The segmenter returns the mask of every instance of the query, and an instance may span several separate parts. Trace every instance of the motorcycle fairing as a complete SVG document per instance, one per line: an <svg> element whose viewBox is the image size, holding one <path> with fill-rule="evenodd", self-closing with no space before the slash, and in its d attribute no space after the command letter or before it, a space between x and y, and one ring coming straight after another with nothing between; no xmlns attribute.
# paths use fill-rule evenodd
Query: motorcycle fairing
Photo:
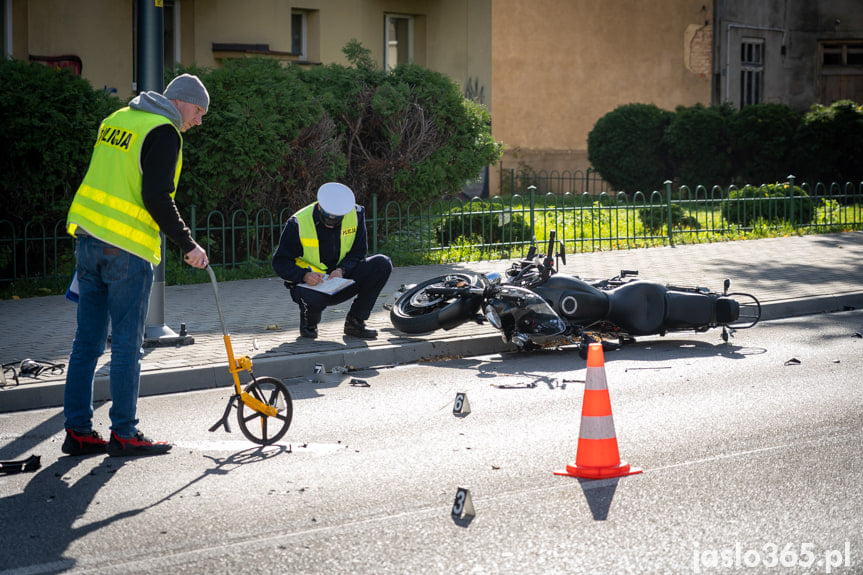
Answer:
<svg viewBox="0 0 863 575"><path fill-rule="evenodd" d="M486 308L486 315L494 318L493 323L499 322L502 330L507 340L511 339L514 334L525 334L533 341L539 343L564 333L567 327L565 323L544 299L535 293L527 289L515 286L503 286L495 296L489 299Z"/></svg>

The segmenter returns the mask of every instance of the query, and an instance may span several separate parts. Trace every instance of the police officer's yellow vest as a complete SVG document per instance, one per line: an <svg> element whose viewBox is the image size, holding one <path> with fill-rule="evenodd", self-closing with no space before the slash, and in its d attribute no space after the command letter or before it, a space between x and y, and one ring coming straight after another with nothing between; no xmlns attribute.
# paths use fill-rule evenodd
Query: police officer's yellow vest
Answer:
<svg viewBox="0 0 863 575"><path fill-rule="evenodd" d="M297 265L304 268L309 268L313 271L320 273L325 273L329 271L320 260L319 242L313 216L317 202L303 208L294 214L298 222L300 241L303 247L303 255L295 260ZM345 257L352 247L356 236L358 220L356 209L344 216L341 223L340 249L339 262Z"/></svg>
<svg viewBox="0 0 863 575"><path fill-rule="evenodd" d="M158 226L144 206L142 198L142 176L140 164L140 154L145 137L155 127L166 124L173 125L167 117L124 107L106 118L101 125L88 170L74 198L67 217L67 232L73 236L80 225L89 234L157 265L161 260L161 241ZM182 135L180 149L174 176L174 191L171 196L175 194L182 166Z"/></svg>

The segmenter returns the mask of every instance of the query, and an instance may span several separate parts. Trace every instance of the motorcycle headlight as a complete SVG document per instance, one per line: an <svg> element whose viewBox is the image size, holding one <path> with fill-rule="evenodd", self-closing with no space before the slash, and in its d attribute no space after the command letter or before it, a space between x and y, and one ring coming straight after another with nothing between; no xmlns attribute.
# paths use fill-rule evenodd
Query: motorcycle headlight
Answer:
<svg viewBox="0 0 863 575"><path fill-rule="evenodd" d="M491 305L487 305L484 309L484 312L486 317L492 325L494 327L497 329L502 329L502 323L499 315Z"/></svg>

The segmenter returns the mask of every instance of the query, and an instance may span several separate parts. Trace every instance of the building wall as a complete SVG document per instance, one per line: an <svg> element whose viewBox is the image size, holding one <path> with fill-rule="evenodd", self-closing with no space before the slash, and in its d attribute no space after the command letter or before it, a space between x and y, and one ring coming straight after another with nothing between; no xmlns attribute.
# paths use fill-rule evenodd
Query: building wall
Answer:
<svg viewBox="0 0 863 575"><path fill-rule="evenodd" d="M469 79L485 87L486 101L490 86L490 0L306 0L302 2L287 2L282 0L178 0L180 19L181 63L212 67L220 65L213 53L212 43L267 44L272 52L290 53L291 47L291 9L301 9L311 14L309 30L310 62L348 64L342 49L352 39L359 40L379 63L383 62L385 13L414 16L414 61L451 77L465 87ZM13 57L26 60L30 55L46 56L77 55L83 62L83 75L96 88L115 89L120 97L133 96L133 0L88 0L82 3L63 0L11 0L13 4Z"/></svg>
<svg viewBox="0 0 863 575"><path fill-rule="evenodd" d="M859 0L638 0L295 0L176 0L180 15L181 63L210 67L220 65L213 52L212 43L267 44L272 52L290 53L291 9L303 9L309 16L309 61L347 64L342 49L350 39L358 39L382 65L384 50L384 13L414 16L414 61L449 76L461 85L466 95L490 108L494 137L506 145L504 161L490 176L493 191L501 171L523 166L539 170L587 170L587 135L599 117L627 103L652 103L664 109L739 100L739 42L746 37L763 38L765 49L763 101L785 103L804 110L824 96L819 44L828 40L863 42L863 14ZM83 61L83 75L94 86L128 97L133 95L133 0L10 0L12 8L13 57L76 55Z"/></svg>
<svg viewBox="0 0 863 575"><path fill-rule="evenodd" d="M821 88L825 80L821 63L820 44L824 42L863 42L863 4L858 0L772 0L764 2L752 2L748 0L718 0L716 5L717 51L715 66L717 92L714 98L715 102L731 102L736 108L740 106L740 75L739 52L740 42L746 38L762 39L765 45L764 86L764 101L789 105L803 112L815 103L829 104L822 95ZM863 68L855 72L863 85ZM863 87L858 92L863 100Z"/></svg>
<svg viewBox="0 0 863 575"><path fill-rule="evenodd" d="M85 2L67 2L55 0L15 0L13 7L13 57L26 60L31 56L55 57L65 55L77 55L83 63L82 74L97 89L115 90L120 97L130 95L132 91L133 64L132 57L132 0L89 0Z"/></svg>
<svg viewBox="0 0 863 575"><path fill-rule="evenodd" d="M473 70L472 77L485 75L489 82L490 25L488 16L491 0L307 0L301 3L287 3L276 0L249 0L243 3L232 0L197 0L195 4L194 27L194 52L182 55L184 63L193 61L204 66L219 65L212 56L212 42L227 43L268 44L272 51L290 52L290 20L292 8L302 9L310 14L313 24L310 28L309 60L327 64L331 63L348 64L342 49L352 39L359 40L377 62L383 62L384 40L384 13L414 16L414 59L416 63L447 74L461 83L466 81L469 70ZM184 7L193 0L182 0ZM184 35L188 27L184 21Z"/></svg>
<svg viewBox="0 0 863 575"><path fill-rule="evenodd" d="M503 169L523 164L536 169L587 170L586 139L596 120L618 106L633 102L653 103L664 108L710 102L712 0L604 0L330 0L305 0L301 3L278 0L177 0L180 14L181 63L209 67L221 64L213 55L212 43L267 44L272 52L290 53L291 10L300 8L309 14L309 60L325 63L347 63L341 48L352 38L359 40L379 63L383 63L384 12L415 16L415 62L450 76L462 86L465 94L487 106L493 115L493 135L507 146ZM132 0L90 0L73 4L63 0L15 0L15 28L26 20L26 35L15 35L15 56L77 54L83 61L83 74L96 88L116 89L120 98L133 95ZM491 189L496 190L494 172Z"/></svg>
<svg viewBox="0 0 863 575"><path fill-rule="evenodd" d="M492 5L492 100L494 137L506 143L507 150L502 169L510 169L523 163L535 169L587 169L587 136L597 120L620 105L631 103L651 103L665 109L710 102L710 66L705 67L704 58L710 59L710 42L703 42L712 21L712 2L699 0L643 0L636 2L625 0L570 0L565 2L553 0L495 0Z"/></svg>

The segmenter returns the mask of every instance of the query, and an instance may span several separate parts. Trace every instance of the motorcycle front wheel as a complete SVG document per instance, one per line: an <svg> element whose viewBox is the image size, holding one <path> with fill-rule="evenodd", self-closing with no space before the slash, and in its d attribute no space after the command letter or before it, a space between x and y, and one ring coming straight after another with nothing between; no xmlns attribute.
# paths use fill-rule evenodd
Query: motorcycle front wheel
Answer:
<svg viewBox="0 0 863 575"><path fill-rule="evenodd" d="M481 298L476 296L447 296L431 293L434 287L445 287L454 288L464 284L473 285L478 281L477 276L466 274L457 273L430 279L414 286L401 295L393 305L390 316L393 326L404 333L413 334L427 333L440 329L451 329L465 322L475 316L481 303Z"/></svg>

